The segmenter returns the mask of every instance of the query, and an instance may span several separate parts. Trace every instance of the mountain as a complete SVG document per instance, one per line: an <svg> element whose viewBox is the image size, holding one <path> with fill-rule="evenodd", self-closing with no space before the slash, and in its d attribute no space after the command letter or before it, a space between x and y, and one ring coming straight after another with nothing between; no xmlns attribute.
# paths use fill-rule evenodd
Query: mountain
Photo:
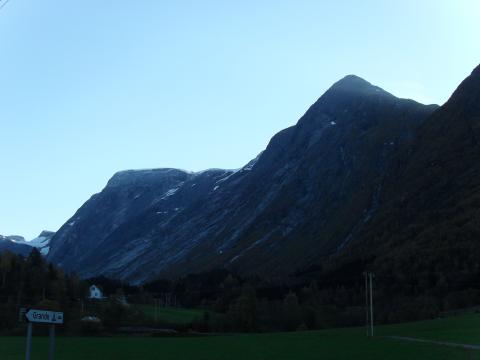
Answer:
<svg viewBox="0 0 480 360"><path fill-rule="evenodd" d="M400 99L356 76L349 75L335 84L313 104L297 124L276 134L262 153L241 169L233 170L214 169L196 173L173 169L132 170L116 173L104 189L90 198L59 230L51 241L48 259L69 271L74 271L85 277L103 275L138 283L160 277L174 278L188 273L224 267L246 274L259 274L273 278L282 277L320 262L340 252L356 239L377 212L389 175L399 167L401 150L410 148L425 121L438 107L434 105L426 106L407 99Z"/></svg>
<svg viewBox="0 0 480 360"><path fill-rule="evenodd" d="M110 266L122 266L120 260L128 264L129 259L135 260L135 254L144 250L149 244L148 239L132 239L133 243L121 239L130 231L141 228L153 227L154 223L147 225L147 221L167 223L176 217L181 210L190 204L203 200L202 196L212 189L214 182L233 172L224 170L210 170L199 173L190 173L182 170L172 169L150 169L152 170L123 171L116 174L112 177L103 191L95 195L81 207L73 217L60 229L52 240L50 252L48 258L68 269L73 269L82 274L94 275L94 272L87 273L88 269L97 266L95 258L115 256L118 258ZM151 213L153 220L147 218ZM130 225L136 228L129 229Z"/></svg>
<svg viewBox="0 0 480 360"><path fill-rule="evenodd" d="M28 255L33 248L38 248L41 254L45 256L49 253L49 244L51 240L55 234L55 232L43 230L38 237L27 242L24 237L16 235L4 236L0 235L0 252L6 250L10 251L17 254L24 255Z"/></svg>
<svg viewBox="0 0 480 360"><path fill-rule="evenodd" d="M31 252L32 247L27 244L26 243L24 238L20 236L12 235L14 236L6 236L0 235L0 252L5 251L9 251L13 253L21 255L26 256Z"/></svg>
<svg viewBox="0 0 480 360"><path fill-rule="evenodd" d="M55 234L55 232L45 230L41 232L39 236L27 242L27 244L38 249L39 249L40 253L45 256L48 254L50 246L50 241L53 237Z"/></svg>
<svg viewBox="0 0 480 360"><path fill-rule="evenodd" d="M337 260L337 270L352 268L352 264L366 263L379 273L390 274L391 279L412 279L411 284L417 283L422 275L429 277L422 286L423 292L429 286L434 287L440 284L444 288L455 289L461 285L467 287L480 280L480 247L478 242L480 238L480 65L460 85L446 103L425 120L408 148L399 153L397 163L386 179L384 189L380 198L378 210L370 223L362 229L356 240Z"/></svg>

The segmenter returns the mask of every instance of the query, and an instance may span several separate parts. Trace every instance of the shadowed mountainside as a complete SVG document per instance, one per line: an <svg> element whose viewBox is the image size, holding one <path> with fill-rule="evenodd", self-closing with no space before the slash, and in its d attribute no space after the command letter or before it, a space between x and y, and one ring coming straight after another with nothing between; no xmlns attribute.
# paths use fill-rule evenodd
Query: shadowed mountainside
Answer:
<svg viewBox="0 0 480 360"><path fill-rule="evenodd" d="M119 172L111 179L103 191L87 201L53 238L48 259L83 276L104 275L140 283L158 277L173 277L214 268L225 267L247 274L260 274L271 277L281 277L319 262L340 251L354 239L377 211L389 174L398 167L399 149L409 148L417 130L437 106L426 106L410 100L400 99L358 77L350 75L333 85L306 113L297 124L276 134L262 153L243 168L236 170L211 170L195 173L172 169L163 169Z"/></svg>

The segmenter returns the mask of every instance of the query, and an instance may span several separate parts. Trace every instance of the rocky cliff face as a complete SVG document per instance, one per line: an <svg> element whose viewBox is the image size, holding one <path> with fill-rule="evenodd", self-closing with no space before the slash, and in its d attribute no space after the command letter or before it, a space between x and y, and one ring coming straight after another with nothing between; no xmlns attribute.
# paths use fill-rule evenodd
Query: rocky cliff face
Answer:
<svg viewBox="0 0 480 360"><path fill-rule="evenodd" d="M173 169L126 171L115 174L103 191L87 201L53 238L48 259L84 276L104 275L140 283L159 276L172 278L188 273L219 267L231 268L244 273L257 273L268 276L282 276L316 263L342 249L352 241L376 212L388 176L397 166L399 149L409 147L418 128L437 107L421 105L411 100L399 99L353 74L337 82L310 108L297 124L276 134L262 153L243 168L236 170L208 170L199 174Z"/></svg>

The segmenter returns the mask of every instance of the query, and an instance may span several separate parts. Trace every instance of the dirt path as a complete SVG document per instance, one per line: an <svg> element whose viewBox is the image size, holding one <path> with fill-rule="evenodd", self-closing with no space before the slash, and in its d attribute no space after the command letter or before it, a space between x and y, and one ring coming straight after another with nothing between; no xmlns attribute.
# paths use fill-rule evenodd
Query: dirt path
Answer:
<svg viewBox="0 0 480 360"><path fill-rule="evenodd" d="M398 336L384 336L384 338L394 339L397 340L408 341L424 343L434 344L444 346L454 347L473 350L480 350L480 345L461 344L441 341L429 340L422 339L410 337Z"/></svg>

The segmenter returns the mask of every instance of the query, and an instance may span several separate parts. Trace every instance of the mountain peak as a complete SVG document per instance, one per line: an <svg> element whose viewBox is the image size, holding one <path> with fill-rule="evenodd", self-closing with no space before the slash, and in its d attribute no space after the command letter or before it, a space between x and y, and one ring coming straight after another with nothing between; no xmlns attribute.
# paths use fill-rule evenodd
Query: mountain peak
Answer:
<svg viewBox="0 0 480 360"><path fill-rule="evenodd" d="M37 236L40 237L52 237L55 233L54 231L44 230Z"/></svg>
<svg viewBox="0 0 480 360"><path fill-rule="evenodd" d="M394 101L398 100L395 96L377 86L374 85L358 76L352 74L346 76L335 83L313 104L307 112L308 114L315 113L319 111L326 111L329 113L334 113L338 111L345 112L345 109L351 109L352 107L357 107L366 100ZM303 117L300 121L306 121Z"/></svg>
<svg viewBox="0 0 480 360"><path fill-rule="evenodd" d="M343 92L365 94L382 94L392 96L392 95L379 87L373 85L369 82L358 76L352 74L346 76L340 80L335 83L330 89L331 90L339 91Z"/></svg>
<svg viewBox="0 0 480 360"><path fill-rule="evenodd" d="M373 85L364 79L354 74L349 74L344 77L335 83L338 84L345 84L361 86L371 86Z"/></svg>

